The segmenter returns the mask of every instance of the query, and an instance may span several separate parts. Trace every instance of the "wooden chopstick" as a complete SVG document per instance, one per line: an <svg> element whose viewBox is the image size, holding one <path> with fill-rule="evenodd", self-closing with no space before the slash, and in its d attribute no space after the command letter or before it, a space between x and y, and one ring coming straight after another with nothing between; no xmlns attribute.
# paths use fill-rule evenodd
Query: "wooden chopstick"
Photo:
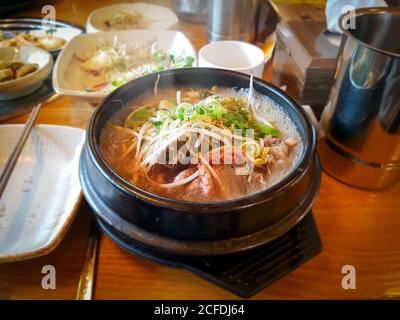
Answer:
<svg viewBox="0 0 400 320"><path fill-rule="evenodd" d="M21 152L33 127L38 114L42 106L42 103L40 103L35 107L34 107L31 113L20 137L11 154L7 160L0 175L0 198L1 198L13 170L17 162Z"/></svg>

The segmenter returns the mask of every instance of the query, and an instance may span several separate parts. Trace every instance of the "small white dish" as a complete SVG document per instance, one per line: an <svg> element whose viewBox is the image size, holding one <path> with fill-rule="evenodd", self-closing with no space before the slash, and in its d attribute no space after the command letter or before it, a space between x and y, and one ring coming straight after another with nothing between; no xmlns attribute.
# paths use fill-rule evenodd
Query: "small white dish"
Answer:
<svg viewBox="0 0 400 320"><path fill-rule="evenodd" d="M39 88L50 73L53 65L53 60L51 54L44 50L33 46L23 46L18 48L8 47L0 48L0 60L7 62L18 61L25 63L35 63L39 66L37 70L27 75L20 78L0 83L0 100L9 100L28 95Z"/></svg>
<svg viewBox="0 0 400 320"><path fill-rule="evenodd" d="M71 40L75 36L84 32L84 29L78 25L62 21L52 21L51 25L45 24L43 19L40 18L19 17L13 18L0 19L0 29L4 39L0 43L0 47L17 46L36 46L49 52L53 55L54 59L70 39ZM46 37L46 39L31 39L23 37L23 34L27 34L36 37ZM56 40L52 41L49 39L52 35ZM60 42L58 39L65 40Z"/></svg>
<svg viewBox="0 0 400 320"><path fill-rule="evenodd" d="M65 126L47 125L37 125L33 129L25 145L4 192L0 200L0 263L23 260L45 255L54 249L63 238L74 217L82 196L79 182L78 171L79 156L85 139L85 130ZM0 167L3 167L18 139L23 129L23 125L0 125Z"/></svg>
<svg viewBox="0 0 400 320"><path fill-rule="evenodd" d="M81 62L77 61L76 57L82 57L96 50L100 41L111 43L117 38L121 42L126 44L127 48L135 48L156 42L159 50L165 53L172 54L179 56L190 56L194 58L193 66L197 66L197 54L189 40L182 32L167 30L126 30L124 31L118 31L102 32L80 35L73 38L59 56L55 64L53 74L53 84L55 91L63 95L84 98L94 101L99 101L107 96L109 92L91 92L86 90L82 84L83 72L84 72L80 66Z"/></svg>
<svg viewBox="0 0 400 320"><path fill-rule="evenodd" d="M76 36L80 34L84 31L78 28L70 27L57 27L52 34L53 37L60 38L65 40L65 44L60 48L59 48L49 51L50 53L57 52L58 52L63 49L70 40ZM40 37L42 36L46 36L46 30L41 29L43 30L33 30L29 32L29 34Z"/></svg>
<svg viewBox="0 0 400 320"><path fill-rule="evenodd" d="M208 44L202 47L199 52L199 67L211 67L232 70L248 74L252 74L256 77L261 78L266 61L267 61L264 53L261 49L254 45L245 42L237 41L216 41Z"/></svg>
<svg viewBox="0 0 400 320"><path fill-rule="evenodd" d="M169 29L175 26L179 21L176 15L167 7L146 3L137 2L139 3L132 3L118 4L107 6L94 10L89 16L86 25L86 33L94 33L102 31L111 31L124 30L107 26L106 22L111 20L117 15L122 13L135 14L135 13L139 14L142 19L134 29L140 29L163 30Z"/></svg>

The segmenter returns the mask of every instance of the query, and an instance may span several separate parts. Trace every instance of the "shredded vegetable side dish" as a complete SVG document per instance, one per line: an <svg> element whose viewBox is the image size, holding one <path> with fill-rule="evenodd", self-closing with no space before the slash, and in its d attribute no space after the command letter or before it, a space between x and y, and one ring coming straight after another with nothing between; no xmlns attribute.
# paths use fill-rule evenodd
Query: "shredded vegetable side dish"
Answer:
<svg viewBox="0 0 400 320"><path fill-rule="evenodd" d="M109 92L131 80L147 74L173 68L193 67L194 58L190 56L179 56L163 52L157 48L158 44L155 42L141 47L129 48L123 43L119 41L115 38L112 43L101 42L96 50L84 56L76 56L80 63L80 67L83 73L82 79L85 90L91 92L95 92L102 91Z"/></svg>

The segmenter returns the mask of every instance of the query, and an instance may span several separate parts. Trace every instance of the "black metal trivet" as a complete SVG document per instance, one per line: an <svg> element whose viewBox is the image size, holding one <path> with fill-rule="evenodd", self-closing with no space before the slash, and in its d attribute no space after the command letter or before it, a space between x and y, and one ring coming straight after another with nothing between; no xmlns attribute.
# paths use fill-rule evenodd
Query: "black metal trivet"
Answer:
<svg viewBox="0 0 400 320"><path fill-rule="evenodd" d="M98 220L100 227L116 244L134 254L159 263L174 267L183 268L243 298L249 298L264 288L268 286L321 252L322 243L311 211L306 217L287 233L275 240L257 248L238 253L219 256L193 257L171 255L151 249L129 239L111 227Z"/></svg>

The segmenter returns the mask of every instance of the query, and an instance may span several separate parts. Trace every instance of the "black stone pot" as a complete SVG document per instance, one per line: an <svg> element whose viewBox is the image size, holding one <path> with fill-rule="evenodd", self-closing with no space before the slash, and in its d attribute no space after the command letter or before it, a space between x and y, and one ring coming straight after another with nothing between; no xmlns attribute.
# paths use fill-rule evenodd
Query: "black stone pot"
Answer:
<svg viewBox="0 0 400 320"><path fill-rule="evenodd" d="M140 244L159 250L182 255L212 255L232 253L256 247L272 240L287 232L303 218L310 209L319 189L320 177L320 169L318 157L316 153L316 133L306 114L296 102L279 89L259 79L254 79L254 87L256 91L271 98L279 104L296 125L303 140L303 151L296 167L281 181L269 188L239 199L210 203L199 203L175 200L152 194L136 187L119 177L104 160L99 149L99 136L104 125L113 115L141 94L153 90L158 74L151 74L127 83L110 94L100 105L93 114L87 132L87 140L81 155L80 166L80 178L84 196L103 225L121 233ZM206 68L171 69L160 73L159 88L165 88L178 86L205 87L213 86L247 88L250 80L249 76L228 70Z"/></svg>

